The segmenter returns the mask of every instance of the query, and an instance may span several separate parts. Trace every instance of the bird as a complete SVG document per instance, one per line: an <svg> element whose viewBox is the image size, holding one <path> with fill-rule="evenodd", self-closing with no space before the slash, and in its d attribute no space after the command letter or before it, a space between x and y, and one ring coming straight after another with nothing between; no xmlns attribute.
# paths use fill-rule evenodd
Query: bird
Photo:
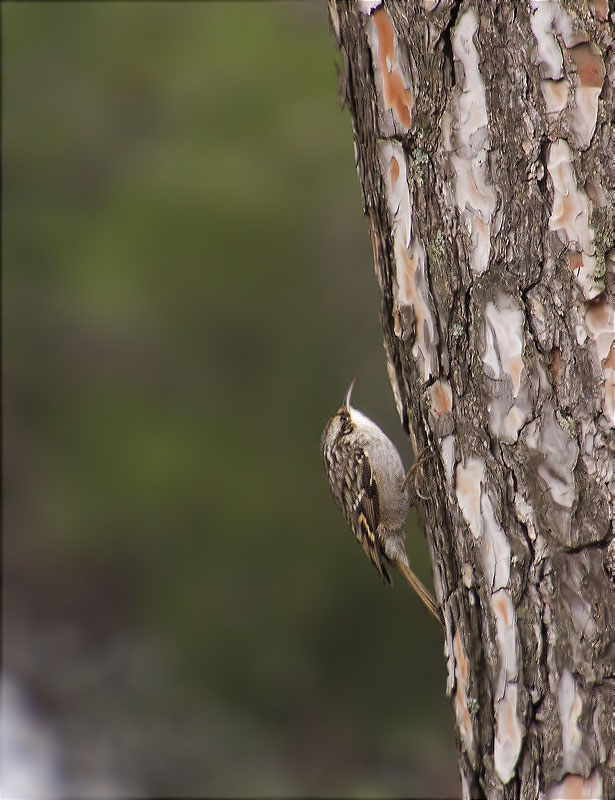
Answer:
<svg viewBox="0 0 615 800"><path fill-rule="evenodd" d="M321 438L321 450L331 490L335 499L363 550L386 583L391 583L389 568L394 566L417 595L429 613L442 626L442 617L436 601L410 567L405 547L404 525L411 505L406 482L413 471L405 472L400 455L395 446L378 425L349 403L355 383L354 379L348 388L343 404L326 425Z"/></svg>

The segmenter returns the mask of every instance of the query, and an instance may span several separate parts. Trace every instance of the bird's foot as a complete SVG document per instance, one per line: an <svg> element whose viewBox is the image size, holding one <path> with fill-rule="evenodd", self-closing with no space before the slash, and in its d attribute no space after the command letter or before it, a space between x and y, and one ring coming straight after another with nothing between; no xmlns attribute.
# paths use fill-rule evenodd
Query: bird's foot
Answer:
<svg viewBox="0 0 615 800"><path fill-rule="evenodd" d="M417 481L419 475L423 475L422 465L429 459L434 457L427 446L421 452L415 462L406 473L402 485L402 490L405 490L411 478L414 480L414 493L419 498L423 500L429 499L429 497L422 495L419 489Z"/></svg>

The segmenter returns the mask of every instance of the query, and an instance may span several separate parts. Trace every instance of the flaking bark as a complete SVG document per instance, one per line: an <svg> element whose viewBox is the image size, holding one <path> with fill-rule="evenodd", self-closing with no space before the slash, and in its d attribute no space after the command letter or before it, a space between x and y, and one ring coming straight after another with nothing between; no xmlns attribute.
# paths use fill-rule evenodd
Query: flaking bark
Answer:
<svg viewBox="0 0 615 800"><path fill-rule="evenodd" d="M375 270L382 290L381 317L389 375L402 422L433 455L423 466L431 490L423 508L436 589L446 624L447 687L455 712L463 795L471 798L615 797L615 476L615 328L612 315L615 286L615 137L613 121L615 82L614 16L605 2L416 0L396 3L330 3L330 22L344 62L341 91L351 113L358 171L373 244Z"/></svg>

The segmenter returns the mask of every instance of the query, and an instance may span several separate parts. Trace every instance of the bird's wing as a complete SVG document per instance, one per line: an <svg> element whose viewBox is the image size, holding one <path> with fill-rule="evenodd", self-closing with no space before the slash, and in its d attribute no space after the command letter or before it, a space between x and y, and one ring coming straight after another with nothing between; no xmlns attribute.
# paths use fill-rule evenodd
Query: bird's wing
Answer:
<svg viewBox="0 0 615 800"><path fill-rule="evenodd" d="M379 498L377 484L367 455L363 449L356 459L357 469L357 484L360 488L353 506L349 510L349 521L354 532L365 553L376 567L383 579L390 583L391 581L384 562L384 555L378 537L378 528L380 520Z"/></svg>

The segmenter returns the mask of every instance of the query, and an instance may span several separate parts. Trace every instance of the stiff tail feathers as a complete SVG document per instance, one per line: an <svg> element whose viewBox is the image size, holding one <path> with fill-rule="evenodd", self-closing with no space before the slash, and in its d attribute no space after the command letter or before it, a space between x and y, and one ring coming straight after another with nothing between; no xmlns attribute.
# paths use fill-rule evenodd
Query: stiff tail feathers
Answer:
<svg viewBox="0 0 615 800"><path fill-rule="evenodd" d="M395 562L398 569L408 584L415 592L431 616L436 619L442 628L444 627L441 614L435 600L429 591L407 564L401 558Z"/></svg>

